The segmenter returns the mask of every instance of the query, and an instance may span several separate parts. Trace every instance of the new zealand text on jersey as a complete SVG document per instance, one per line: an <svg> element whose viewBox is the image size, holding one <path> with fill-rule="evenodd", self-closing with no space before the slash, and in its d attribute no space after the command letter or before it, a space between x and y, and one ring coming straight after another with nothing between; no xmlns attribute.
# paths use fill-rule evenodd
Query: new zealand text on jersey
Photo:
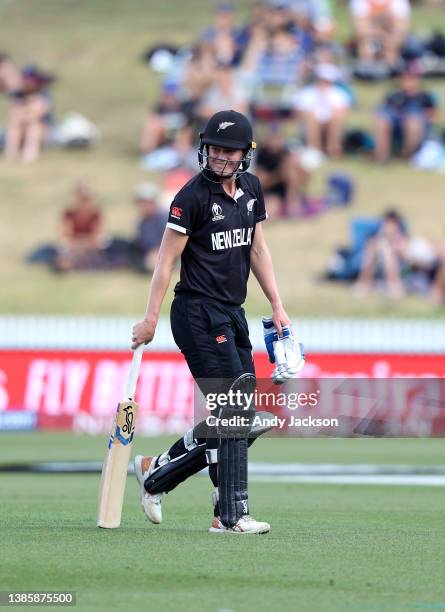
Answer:
<svg viewBox="0 0 445 612"><path fill-rule="evenodd" d="M237 228L231 230L216 232L211 234L212 240L212 250L222 250L236 247L247 246L251 244L252 234L253 228Z"/></svg>

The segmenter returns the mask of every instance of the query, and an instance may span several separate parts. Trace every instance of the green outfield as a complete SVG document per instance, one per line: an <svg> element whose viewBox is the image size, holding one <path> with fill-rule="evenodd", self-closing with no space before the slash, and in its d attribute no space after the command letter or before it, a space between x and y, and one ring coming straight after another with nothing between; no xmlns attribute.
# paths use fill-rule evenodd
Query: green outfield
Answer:
<svg viewBox="0 0 445 612"><path fill-rule="evenodd" d="M349 464L358 463L381 464L432 465L445 464L444 443L442 439L388 439L367 438L353 439L327 438L282 438L264 436L251 447L249 458L253 461L318 463L340 463ZM34 432L32 433L1 433L0 438L0 464L54 461L95 461L102 460L105 452L106 437L75 435L70 433ZM134 454L157 454L164 451L176 438L163 436L151 438L143 438L136 435L134 446Z"/></svg>
<svg viewBox="0 0 445 612"><path fill-rule="evenodd" d="M99 475L0 474L2 497L0 516L2 550L0 590L75 590L80 610L225 611L364 610L428 610L445 609L445 523L443 519L445 492L443 487L333 485L252 483L250 488L251 508L253 514L272 523L272 531L267 536L212 536L206 532L210 521L210 483L205 477L192 478L164 500L164 525L157 527L148 524L139 506L136 480L129 476L121 530L103 531L94 527ZM262 439L252 447L251 458L257 461L299 461L304 462L444 464L443 440L304 440ZM104 439L58 434L2 434L0 463L22 461L101 459L104 453ZM161 451L168 439L136 439L134 452Z"/></svg>
<svg viewBox="0 0 445 612"><path fill-rule="evenodd" d="M143 312L149 279L125 272L79 274L60 278L43 269L25 266L24 255L38 244L56 240L59 215L68 203L73 182L81 176L89 180L99 195L109 233L130 235L136 222L136 212L131 200L135 183L152 177L138 169L138 150L141 128L146 109L156 101L160 79L143 64L140 58L143 51L157 42L190 43L210 23L213 3L206 0L147 2L143 0L16 0L12 2L0 2L0 47L11 53L19 64L35 60L59 75L54 91L57 119L74 110L80 112L96 123L102 134L100 145L92 151L74 152L47 151L35 165L13 165L0 161L2 200L7 210L0 227L0 273L7 288L0 302L0 313L136 314ZM383 168L374 166L365 159L353 159L325 166L315 177L312 194L322 193L327 175L336 169L350 174L357 184L356 202L351 209L342 209L302 222L288 221L267 225L267 236L276 264L278 280L287 309L294 316L372 315L377 316L443 316L443 309L435 309L420 297L409 297L398 303L388 303L379 294L363 299L352 299L348 288L330 286L317 281L333 250L348 240L348 221L356 214L376 215L389 205L398 207L406 215L411 232L433 240L443 239L444 227L437 221L443 217L443 176L413 171L407 164L395 163ZM371 125L373 110L390 85L357 85L357 104L350 121L351 127ZM436 27L443 15L440 8L418 6L414 8L413 29L419 33ZM350 29L346 3L332 2L338 19L338 37L345 41ZM255 281L251 283L248 305L250 313L264 313L267 306ZM444 127L444 81L432 81L428 83L442 103L438 122ZM250 2L243 0L236 4L241 21L246 18ZM6 108L5 99L0 98L0 126L4 120Z"/></svg>

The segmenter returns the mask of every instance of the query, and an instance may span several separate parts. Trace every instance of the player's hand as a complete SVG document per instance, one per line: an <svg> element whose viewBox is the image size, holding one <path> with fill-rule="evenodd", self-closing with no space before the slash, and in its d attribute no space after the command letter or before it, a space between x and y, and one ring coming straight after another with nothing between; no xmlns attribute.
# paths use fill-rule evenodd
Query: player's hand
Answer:
<svg viewBox="0 0 445 612"><path fill-rule="evenodd" d="M302 370L305 364L305 353L303 344L296 341L294 337L290 323L286 324L286 320L280 316L279 321L281 324L281 337L279 333L272 317L262 317L264 339L270 362L275 364L275 368L272 374L272 379L275 384L284 384L288 379L293 378ZM282 312L287 316L284 311Z"/></svg>
<svg viewBox="0 0 445 612"><path fill-rule="evenodd" d="M157 321L152 318L147 318L137 323L133 326L132 335L132 343L131 348L134 350L142 344L146 344L150 343L153 339L155 334L156 325Z"/></svg>
<svg viewBox="0 0 445 612"><path fill-rule="evenodd" d="M274 308L272 314L272 320L275 327L277 331L279 337L282 337L283 333L282 328L286 326L291 327L291 321L287 314L282 306L277 306L279 307Z"/></svg>

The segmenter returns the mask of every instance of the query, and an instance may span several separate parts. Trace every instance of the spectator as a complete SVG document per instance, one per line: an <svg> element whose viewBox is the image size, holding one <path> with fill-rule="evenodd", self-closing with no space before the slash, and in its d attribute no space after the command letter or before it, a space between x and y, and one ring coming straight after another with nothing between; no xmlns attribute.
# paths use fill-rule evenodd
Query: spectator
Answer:
<svg viewBox="0 0 445 612"><path fill-rule="evenodd" d="M177 84L167 82L163 86L161 98L153 111L149 113L144 125L141 144L141 149L143 154L147 154L152 152L160 146L173 143L181 151L188 150L191 144L191 140L190 123L193 117L193 103L189 102L185 103L180 100L179 93L179 89Z"/></svg>
<svg viewBox="0 0 445 612"><path fill-rule="evenodd" d="M138 211L139 217L135 239L132 243L135 255L135 263L138 270L151 273L154 270L167 219L166 213L160 209L158 203L159 191L157 186L152 183L142 183L137 188L135 194L135 200L138 206Z"/></svg>
<svg viewBox="0 0 445 612"><path fill-rule="evenodd" d="M302 212L302 197L308 181L309 175L300 164L297 157L287 147L283 132L278 125L273 124L270 129L264 142L259 146L256 158L256 174L261 182L265 197L267 210L271 218L283 216L295 216Z"/></svg>
<svg viewBox="0 0 445 612"><path fill-rule="evenodd" d="M224 64L219 64L215 73L213 85L205 94L200 105L199 114L200 118L205 121L218 111L228 109L232 109L247 115L248 109L248 102L247 95L237 80L235 80L235 74L234 70L230 65Z"/></svg>
<svg viewBox="0 0 445 612"><path fill-rule="evenodd" d="M391 149L401 145L401 153L406 159L415 153L427 136L436 113L436 103L432 94L422 89L418 67L414 64L406 66L399 79L399 89L387 95L382 105L378 108L375 124L376 145L375 152L375 157L377 161L383 162L387 161L391 153Z"/></svg>
<svg viewBox="0 0 445 612"><path fill-rule="evenodd" d="M434 287L439 279L440 257L440 253L436 245L420 236L413 236L408 243L404 255L408 268L405 280L405 286L409 291L421 294L431 294L434 302Z"/></svg>
<svg viewBox="0 0 445 612"><path fill-rule="evenodd" d="M103 226L101 212L96 203L91 189L85 181L78 181L75 186L73 204L63 212L61 226L61 244L56 261L57 270L64 271L100 267L99 262L103 245Z"/></svg>
<svg viewBox="0 0 445 612"><path fill-rule="evenodd" d="M439 246L420 236L409 237L403 220L397 211L391 210L384 214L382 219L372 218L356 218L351 225L351 246L338 248L331 260L326 278L330 280L347 281L357 279L355 290L358 295L367 295L374 287L374 283L383 288L390 297L399 298L407 292L425 295L430 294L433 303L441 304L444 278L441 268L445 253L443 243Z"/></svg>
<svg viewBox="0 0 445 612"><path fill-rule="evenodd" d="M351 99L344 89L336 83L342 79L342 73L336 66L329 64L321 64L316 66L314 72L316 79L314 84L304 87L302 91L295 96L296 110L300 112L307 145L311 148L326 152L330 156L336 158L342 155L342 140L345 124L351 105Z"/></svg>
<svg viewBox="0 0 445 612"><path fill-rule="evenodd" d="M213 25L203 30L200 39L206 41L212 41L222 32L227 33L236 37L235 17L234 6L229 2L221 2L217 4L213 21Z"/></svg>
<svg viewBox="0 0 445 612"><path fill-rule="evenodd" d="M232 35L228 33L221 32L214 40L213 45L214 56L217 62L232 66L236 66L240 63L241 57L241 52L238 47L236 39Z"/></svg>
<svg viewBox="0 0 445 612"><path fill-rule="evenodd" d="M15 93L20 91L23 86L21 73L7 53L0 51L0 93L5 92L12 97L14 97Z"/></svg>
<svg viewBox="0 0 445 612"><path fill-rule="evenodd" d="M386 291L391 298L400 298L406 293L402 280L402 275L406 268L406 252L408 244L407 233L403 219L397 211L389 210L383 216L382 223L374 236L368 239L365 247L359 276L355 287L358 295L366 295L373 287L374 280L379 277L384 281Z"/></svg>
<svg viewBox="0 0 445 612"><path fill-rule="evenodd" d="M260 22L253 22L248 31L248 36L240 68L241 70L243 83L248 83L250 87L255 83L255 79L258 68L259 61L263 54L265 54L268 49L269 43L269 35L266 26Z"/></svg>
<svg viewBox="0 0 445 612"><path fill-rule="evenodd" d="M289 5L295 17L296 22L304 29L311 31L314 38L318 43L324 43L330 40L335 30L335 25L330 7L327 0L289 0Z"/></svg>
<svg viewBox="0 0 445 612"><path fill-rule="evenodd" d="M285 0L268 0L266 12L264 16L265 19L264 24L271 35L275 34L281 30L293 31L294 25L295 27L294 17L290 9L289 1Z"/></svg>
<svg viewBox="0 0 445 612"><path fill-rule="evenodd" d="M288 1L284 0L269 0L256 2L252 5L250 22L238 32L238 38L240 46L244 52L254 38L262 37L266 42L276 33L283 30L292 34L299 46L306 48L305 44L307 40L307 36L303 30L296 27L295 19Z"/></svg>
<svg viewBox="0 0 445 612"><path fill-rule="evenodd" d="M52 101L48 91L49 87L54 80L53 76L40 70L35 66L31 65L24 68L22 72L22 81L21 88L12 94L12 103L6 130L5 153L6 160L14 160L20 158L25 162L32 162L37 158L47 136L52 119Z"/></svg>
<svg viewBox="0 0 445 612"><path fill-rule="evenodd" d="M297 85L302 82L307 70L306 54L289 28L281 28L264 39L261 30L251 41L254 50L247 48L246 53L246 62L243 66L244 71L252 71L254 114L259 117L270 111L275 112L274 116L287 117L292 113L292 96L295 92Z"/></svg>
<svg viewBox="0 0 445 612"><path fill-rule="evenodd" d="M261 84L282 85L295 84L301 81L304 74L304 63L305 55L292 32L286 28L281 28L271 34L268 47L259 59L257 71L257 79Z"/></svg>
<svg viewBox="0 0 445 612"><path fill-rule="evenodd" d="M357 42L359 59L370 62L380 58L389 65L394 65L399 58L401 48L406 38L410 23L410 7L409 0L350 0L350 8Z"/></svg>
<svg viewBox="0 0 445 612"><path fill-rule="evenodd" d="M253 3L251 7L250 16L247 24L240 28L237 34L238 45L243 54L250 43L252 36L260 30L266 33L270 9L263 0L258 0Z"/></svg>
<svg viewBox="0 0 445 612"><path fill-rule="evenodd" d="M235 65L239 63L241 55L241 49L239 45L239 34L235 26L235 14L233 5L228 2L222 2L217 5L213 25L205 29L201 34L201 42L210 45L216 61L226 64Z"/></svg>
<svg viewBox="0 0 445 612"><path fill-rule="evenodd" d="M181 85L185 98L193 101L198 102L212 84L215 70L217 63L214 55L212 46L201 42L191 50L191 54L184 68Z"/></svg>
<svg viewBox="0 0 445 612"><path fill-rule="evenodd" d="M313 53L311 58L313 62L313 65L322 64L333 64L339 66L345 63L345 49L339 45L336 45L332 43L319 43ZM346 74L350 74L343 65L340 69Z"/></svg>

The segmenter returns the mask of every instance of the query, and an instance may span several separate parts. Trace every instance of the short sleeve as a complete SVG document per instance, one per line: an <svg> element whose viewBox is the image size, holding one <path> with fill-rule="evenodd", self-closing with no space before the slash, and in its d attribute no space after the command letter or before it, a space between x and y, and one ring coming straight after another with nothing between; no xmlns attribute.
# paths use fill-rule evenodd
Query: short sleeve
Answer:
<svg viewBox="0 0 445 612"><path fill-rule="evenodd" d="M196 202L196 198L190 191L182 190L175 196L170 208L166 227L187 235L191 234L194 228L197 207Z"/></svg>
<svg viewBox="0 0 445 612"><path fill-rule="evenodd" d="M261 184L258 178L256 176L257 184L257 195L256 210L255 221L260 222L267 219L267 213L262 189Z"/></svg>

